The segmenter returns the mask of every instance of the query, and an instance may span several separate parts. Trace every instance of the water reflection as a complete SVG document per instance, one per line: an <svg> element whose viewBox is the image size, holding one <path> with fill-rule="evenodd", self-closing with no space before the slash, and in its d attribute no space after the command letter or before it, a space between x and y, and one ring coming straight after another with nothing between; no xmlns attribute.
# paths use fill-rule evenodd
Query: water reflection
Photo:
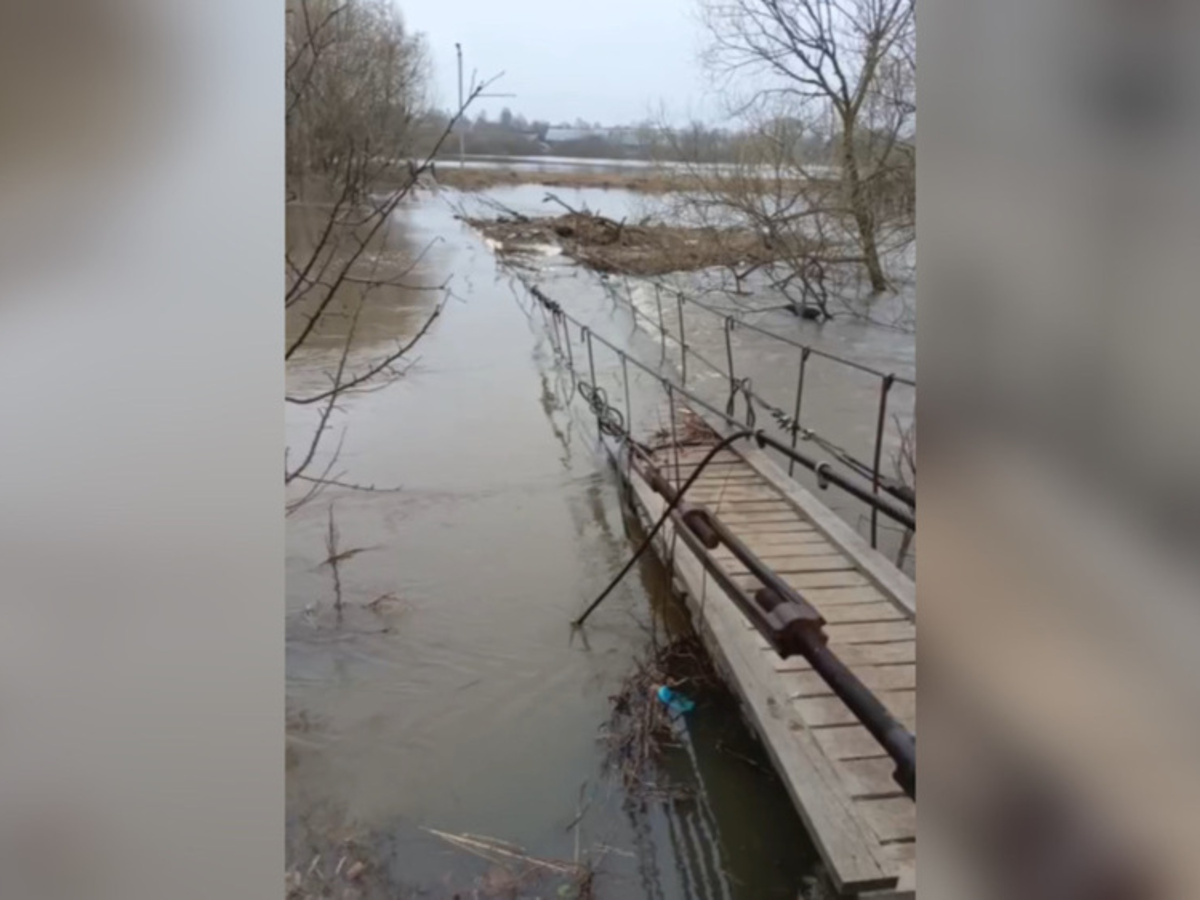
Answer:
<svg viewBox="0 0 1200 900"><path fill-rule="evenodd" d="M440 284L428 259L429 249L406 225L404 215L393 215L375 233L360 213L335 211L331 204L289 203L286 209L286 249L290 263L289 284L302 279L303 285L286 311L286 341L291 347L318 306L329 301L328 311L309 338L290 372L328 364L341 350L357 311L358 315L353 351L356 358L368 358L402 338L413 334L441 298ZM349 266L348 261L358 252L358 258Z"/></svg>

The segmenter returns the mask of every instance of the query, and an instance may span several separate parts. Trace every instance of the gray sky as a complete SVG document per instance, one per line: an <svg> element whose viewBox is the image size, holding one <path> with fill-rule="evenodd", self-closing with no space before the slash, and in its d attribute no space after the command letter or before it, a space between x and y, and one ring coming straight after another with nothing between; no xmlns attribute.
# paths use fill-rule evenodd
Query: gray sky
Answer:
<svg viewBox="0 0 1200 900"><path fill-rule="evenodd" d="M607 124L623 124L646 118L663 103L671 121L685 121L693 117L711 120L716 116L697 57L704 41L695 0L392 0L411 29L425 33L432 58L438 104L449 108L458 100L454 42L463 43L465 82L474 67L482 78L504 70L505 75L493 90L516 93L516 98L479 101L493 118L505 105L531 119L574 121L578 117Z"/></svg>

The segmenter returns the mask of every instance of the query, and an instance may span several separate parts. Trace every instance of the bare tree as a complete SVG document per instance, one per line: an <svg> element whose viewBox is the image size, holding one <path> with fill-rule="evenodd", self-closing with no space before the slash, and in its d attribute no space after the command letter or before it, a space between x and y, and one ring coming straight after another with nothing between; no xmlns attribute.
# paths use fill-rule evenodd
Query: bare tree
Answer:
<svg viewBox="0 0 1200 900"><path fill-rule="evenodd" d="M905 209L905 172L915 171L912 137L915 118L915 0L701 0L706 24L713 40L707 55L707 64L733 88L742 74L752 76L755 86L749 97L734 104L739 115L760 117L758 153L747 158L748 165L785 170L795 196L779 197L766 225L784 231L802 219L819 244L828 245L845 230L852 234L874 293L886 291L888 282L881 259L882 219ZM824 162L836 165L836 175L812 172L812 161L799 151L804 131L825 134L831 150ZM802 127L786 131L778 123L788 120Z"/></svg>
<svg viewBox="0 0 1200 900"><path fill-rule="evenodd" d="M487 85L473 86L464 104L440 129L426 148L417 145L433 117L426 104L427 66L423 40L408 31L388 0L289 0L287 7L286 107L288 224L285 257L286 363L310 357L318 361L322 376L314 387L286 394L288 404L316 409L313 431L296 453L285 452L285 484L306 484L306 491L288 504L292 512L325 486L371 487L345 483L334 469L341 444L321 454L335 410L352 394L381 387L403 374L406 356L429 331L445 305L447 284L429 285L414 276L425 250L390 251L393 216L433 167L434 157L468 106ZM359 339L360 324L398 294L432 290L436 297L420 322L382 349Z"/></svg>

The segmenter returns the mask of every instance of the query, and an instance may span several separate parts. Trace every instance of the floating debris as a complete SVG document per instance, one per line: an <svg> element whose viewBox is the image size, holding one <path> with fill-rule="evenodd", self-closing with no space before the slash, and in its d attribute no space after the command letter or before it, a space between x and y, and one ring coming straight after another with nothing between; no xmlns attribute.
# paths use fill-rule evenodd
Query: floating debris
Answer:
<svg viewBox="0 0 1200 900"><path fill-rule="evenodd" d="M675 719L680 714L660 698L663 688L684 712L691 712L695 703L679 694L679 688L686 685L695 690L714 686L719 680L705 649L694 634L686 634L656 647L643 659L636 662L634 670L626 679L619 692L611 697L612 713L605 732L608 754L606 762L609 768L620 772L625 789L631 793L647 793L661 789L653 781L654 772L666 748L679 745Z"/></svg>
<svg viewBox="0 0 1200 900"><path fill-rule="evenodd" d="M534 218L506 215L494 219L464 218L467 223L482 233L502 255L544 253L547 245L561 247L564 254L597 272L650 276L722 266L744 266L764 265L796 252L792 247L786 253L754 229L742 228L687 227L652 223L644 220L637 223L619 222L585 211L571 211L559 216Z"/></svg>

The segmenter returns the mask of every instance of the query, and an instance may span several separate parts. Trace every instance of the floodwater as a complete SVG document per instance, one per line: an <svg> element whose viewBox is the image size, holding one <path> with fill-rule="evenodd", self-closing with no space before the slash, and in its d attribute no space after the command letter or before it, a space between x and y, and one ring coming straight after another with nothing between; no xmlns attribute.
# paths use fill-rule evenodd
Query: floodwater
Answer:
<svg viewBox="0 0 1200 900"><path fill-rule="evenodd" d="M287 598L287 760L289 865L300 865L349 834L369 844L392 880L423 896L448 897L471 886L481 865L422 829L489 835L548 858L570 859L576 850L601 861L595 890L600 898L787 898L824 896L827 890L819 862L783 787L727 695L704 696L656 783L664 793L631 798L605 770L601 733L613 694L661 621L678 619L661 566L646 558L572 642L569 623L625 562L633 547L614 475L598 445L593 420L570 396L571 380L556 364L542 319L476 233L455 218L453 194L424 194L400 210L377 250L397 260L424 254L403 288L390 289L357 325L367 353L378 353L419 329L441 295L411 288L448 283L452 296L398 382L345 401L324 448L342 447L334 473L346 481L381 488L371 492L330 487L288 519ZM531 273L565 308L640 357L657 364L662 349L598 278L555 256L545 256ZM866 383L840 388L813 364L805 417L831 416L832 435L861 452L859 407L873 408ZM911 335L828 326L817 337L841 353L910 371ZM790 348L769 350L747 343L744 356L766 388L782 390L796 376ZM288 388L296 393L316 387L338 354L336 334L291 363ZM621 219L645 201L621 191L558 191L566 202ZM634 372L629 389L639 427L651 426L665 410L657 381ZM488 192L506 206L541 213L544 190L522 185ZM288 406L288 446L302 447L312 432L313 409ZM595 354L596 377L614 397L624 390L617 356ZM361 549L337 567L343 599L339 610L327 557L331 517L338 551ZM712 333L698 324L688 343L724 349L721 324ZM799 336L810 323L767 312L763 320ZM720 381L691 372L688 384L720 397ZM288 226L300 230L311 213L293 208ZM646 305L645 286L630 285L635 302Z"/></svg>
<svg viewBox="0 0 1200 900"><path fill-rule="evenodd" d="M597 335L609 338L678 381L720 410L726 410L730 393L729 356L732 350L734 376L749 379L752 392L771 406L756 405L754 424L790 441L771 416L771 408L795 416L802 343L828 355L811 354L805 368L800 424L869 467L873 466L881 403L882 375L897 376L886 393L879 467L883 477L901 478L901 436L914 422L916 372L914 323L915 281L902 281L899 290L870 304L854 303L868 318L841 316L824 323L801 320L785 308L788 300L751 279L745 283L746 296L716 296L710 291L716 282L727 283L729 276L678 275L657 286L650 280L589 272L553 256L539 263L535 280L571 314L585 322ZM585 208L614 220L669 219L677 207L673 202L620 190L556 190L554 194L575 210ZM814 475L798 464L790 466L794 477L870 541L872 537L870 508L835 487L822 491ZM557 214L562 208L546 201L546 191L532 184L493 189L487 199L526 215ZM880 514L873 533L879 550L913 574L915 539L904 540L904 529ZM724 321L729 316L792 340L792 345L748 328L735 328L727 348ZM834 460L829 450L813 440L799 440L796 448L817 460ZM598 379L613 400L623 397L624 382L612 368L607 379ZM674 285L718 312L677 300L669 291ZM915 270L911 249L906 258L892 261L894 273ZM594 351L606 366L617 358L595 342ZM649 413L669 422L661 402ZM739 395L735 414L745 422L745 406ZM846 365L829 356L856 362L871 372ZM689 346L686 368L679 344ZM768 450L787 468L787 458ZM644 406L634 409L634 417L646 414ZM855 286L845 283L841 288L851 295ZM833 311L845 309L831 300Z"/></svg>
<svg viewBox="0 0 1200 900"><path fill-rule="evenodd" d="M715 163L690 163L665 160L620 159L565 157L552 155L515 157L511 156L477 155L468 154L460 161L463 166L469 168L500 168L524 171L562 172L584 170L612 172L654 168L670 170L685 171L697 168L710 171L744 171L746 167ZM837 166L811 165L805 168L813 176L831 176L838 171ZM461 163L452 154L446 158L446 165ZM763 165L762 170L764 174L770 174L771 168Z"/></svg>

